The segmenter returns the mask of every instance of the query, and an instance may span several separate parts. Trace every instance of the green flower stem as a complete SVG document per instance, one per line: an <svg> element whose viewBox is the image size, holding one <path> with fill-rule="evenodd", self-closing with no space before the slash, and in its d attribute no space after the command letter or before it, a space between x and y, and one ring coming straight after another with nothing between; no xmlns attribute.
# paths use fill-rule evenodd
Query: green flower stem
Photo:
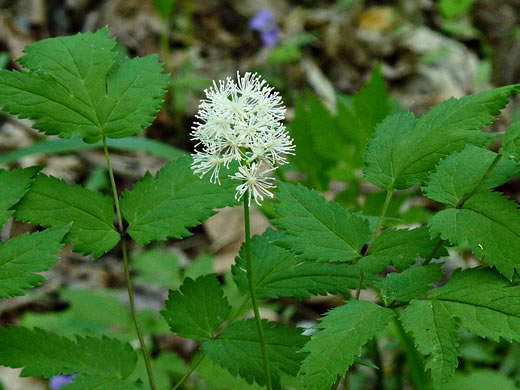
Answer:
<svg viewBox="0 0 520 390"><path fill-rule="evenodd" d="M198 366L203 360L205 356L204 353L201 352L197 358L191 362L191 364L187 372L186 373L173 388L173 390L177 390L191 375Z"/></svg>
<svg viewBox="0 0 520 390"><path fill-rule="evenodd" d="M389 188L386 195L385 199L376 228L373 233L369 242L363 254L364 257L367 254L371 245L374 240L380 233L383 226L383 222L385 217L391 200L393 195L393 188ZM364 276L364 271L360 269L360 275L358 285L356 290L355 299L359 301L360 294L362 287Z"/></svg>
<svg viewBox="0 0 520 390"><path fill-rule="evenodd" d="M269 363L268 358L267 347L265 339L258 306L256 294L252 263L251 244L249 198L248 191L243 196L244 202L245 234L246 264L247 264L247 275L249 286L252 305L257 325L259 338L262 354L265 376L266 374L266 384L268 390L272 390L272 386Z"/></svg>
<svg viewBox="0 0 520 390"><path fill-rule="evenodd" d="M138 321L130 275L129 266L127 245L123 227L123 222L120 209L119 200L109 153L106 140L106 137L103 137L103 146L111 183L113 194L119 231L122 236L121 239L121 246L124 265L124 272L126 280L131 312L135 326L145 363L151 390L155 390L156 388L151 366L149 354L145 344L140 325Z"/></svg>
<svg viewBox="0 0 520 390"><path fill-rule="evenodd" d="M431 390L431 386L425 372L423 361L421 356L415 347L413 341L404 329L397 317L394 317L393 322L395 332L403 347L404 348L408 363L410 367L411 376L417 390Z"/></svg>

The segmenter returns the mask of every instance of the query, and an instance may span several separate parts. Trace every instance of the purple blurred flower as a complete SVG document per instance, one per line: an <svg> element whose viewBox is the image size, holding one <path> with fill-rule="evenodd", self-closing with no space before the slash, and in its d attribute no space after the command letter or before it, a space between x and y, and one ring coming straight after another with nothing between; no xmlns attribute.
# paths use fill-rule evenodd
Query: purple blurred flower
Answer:
<svg viewBox="0 0 520 390"><path fill-rule="evenodd" d="M58 375L51 378L49 382L50 390L58 390L67 385L68 384L72 383L72 379L76 377L77 375L78 374L74 374L72 375Z"/></svg>
<svg viewBox="0 0 520 390"><path fill-rule="evenodd" d="M251 19L249 23L249 27L253 30L260 31L261 35L261 40L265 46L272 47L276 45L278 39L278 35L280 30L276 25L274 19L274 13L269 9L262 9L254 15Z"/></svg>

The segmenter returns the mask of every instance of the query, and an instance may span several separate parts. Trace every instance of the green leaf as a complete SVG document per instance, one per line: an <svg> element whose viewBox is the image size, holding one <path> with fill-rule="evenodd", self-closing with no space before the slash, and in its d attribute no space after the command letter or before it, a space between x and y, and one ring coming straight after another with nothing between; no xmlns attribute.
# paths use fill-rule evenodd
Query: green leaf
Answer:
<svg viewBox="0 0 520 390"><path fill-rule="evenodd" d="M214 274L199 277L195 280L188 278L185 280L179 291L170 291L168 299L165 304L165 308L161 313L170 326L172 331L182 337L189 338L199 341L206 341L212 339L217 328L226 320L230 313L231 309L222 289Z"/></svg>
<svg viewBox="0 0 520 390"><path fill-rule="evenodd" d="M416 262L419 257L427 257L433 254L433 258L437 258L446 254L445 250L440 249L434 253L433 252L438 244L438 240L432 240L426 227L413 229L385 230L375 239L370 247L368 254L360 260L359 264L361 268L368 272L377 273L381 272L385 266L392 264L398 269L403 270Z"/></svg>
<svg viewBox="0 0 520 390"><path fill-rule="evenodd" d="M328 188L328 183L329 177L325 173L334 165L337 158L326 152L330 145L337 145L338 143L335 137L335 125L333 116L323 104L315 97L308 93L306 100L301 99L297 99L295 106L295 115L289 127L290 135L294 140L294 144L298 146L298 153L289 156L289 161L296 167L306 174L312 186L320 190L324 190ZM336 140L336 142L331 142L331 138Z"/></svg>
<svg viewBox="0 0 520 390"><path fill-rule="evenodd" d="M287 236L278 243L306 259L329 262L345 262L359 258L361 250L370 237L369 225L366 219L349 213L334 201L327 202L324 197L314 190L309 190L303 186L284 183L280 183L280 190L278 194L278 202L275 207L278 217L272 221L276 226L286 232Z"/></svg>
<svg viewBox="0 0 520 390"><path fill-rule="evenodd" d="M21 199L28 189L35 175L41 170L42 166L36 166L23 169L18 169L10 171L0 170L0 187L2 190L0 193L0 228L15 211L9 209L16 204Z"/></svg>
<svg viewBox="0 0 520 390"><path fill-rule="evenodd" d="M457 334L458 323L467 330L481 337L485 337L497 342L501 338L510 341L520 341L520 309L517 303L520 297L520 286L512 284L488 268L486 269L473 269L463 272L455 273L451 280L444 286L434 290L427 300L414 300L404 312L402 316L404 326L413 335L420 352L428 356L426 368L432 370L432 376L436 382L446 381L453 373L457 365L458 347L459 338Z"/></svg>
<svg viewBox="0 0 520 390"><path fill-rule="evenodd" d="M506 157L516 161L520 161L520 121L517 120L511 124L505 133L502 142L502 147L499 152Z"/></svg>
<svg viewBox="0 0 520 390"><path fill-rule="evenodd" d="M7 328L0 328L0 364L12 368L19 368L23 367L22 376L29 376L49 378L61 374L71 374L76 373L105 378L122 379L128 377L135 367L137 356L128 343L124 344L116 340L105 337L97 338L76 336L75 341L40 329L29 330L25 328L15 326Z"/></svg>
<svg viewBox="0 0 520 390"><path fill-rule="evenodd" d="M238 204L234 198L234 187L237 183L230 179L222 179L222 185L212 184L206 178L202 179L194 175L191 169L191 157L185 157L169 163L158 172L155 181L149 173L129 191L124 192L121 199L121 210L124 217L129 223L128 232L133 239L141 245L145 245L152 241L163 240L170 238L180 238L191 235L187 228L196 226L215 213L213 209Z"/></svg>
<svg viewBox="0 0 520 390"><path fill-rule="evenodd" d="M349 106L343 101L338 99L337 105L338 117L337 115L338 130L345 139L341 146L343 156L347 150L350 159L342 159L357 168L362 167L363 161L362 156L366 149L368 140L372 137L374 131L377 124L383 120L391 111L391 104L389 96L387 93L381 71L381 66L377 66L374 70L369 81L351 100Z"/></svg>
<svg viewBox="0 0 520 390"><path fill-rule="evenodd" d="M177 1L175 0L154 0L153 2L154 6L158 12L161 19L165 21L167 21L171 15L173 10L175 9Z"/></svg>
<svg viewBox="0 0 520 390"><path fill-rule="evenodd" d="M431 288L431 284L439 280L443 275L441 269L441 264L431 264L424 266L418 266L407 269L400 273L392 273L388 275L380 282L375 285L380 291L380 294L387 306L395 301L406 302L416 298L422 298Z"/></svg>
<svg viewBox="0 0 520 390"><path fill-rule="evenodd" d="M429 180L423 188L425 195L430 199L456 207L461 204L470 196L475 192L501 185L511 178L516 168L516 164L510 160L504 159L500 160L495 168L491 173L489 178L485 178L485 176L499 155L489 150L469 145L460 152L453 153L439 163L433 172L429 175Z"/></svg>
<svg viewBox="0 0 520 390"><path fill-rule="evenodd" d="M73 223L70 233L66 235L65 242L75 244L73 250L86 255L92 253L95 259L114 247L120 241L120 236L113 226L114 214L114 208L111 200L103 195L88 190L79 185L70 185L59 179L40 174L36 178L30 189L17 206L15 216L19 220L46 227L60 228Z"/></svg>
<svg viewBox="0 0 520 390"><path fill-rule="evenodd" d="M96 142L103 137L120 138L136 134L151 124L162 104L162 98L167 87L168 75L162 74L162 66L155 55L141 58L130 59L121 57L115 48L116 42L108 38L108 29L104 28L95 32L42 40L25 48L26 55L18 60L23 67L29 70L24 72L0 70L0 104L3 110L14 115L35 120L34 127L48 134L55 134L65 138L80 136L90 143Z"/></svg>
<svg viewBox="0 0 520 390"><path fill-rule="evenodd" d="M19 236L4 243L0 243L0 299L3 299L15 296L25 295L25 291L38 285L46 278L35 273L46 271L60 259L56 255L60 252L63 246L61 242L64 236L69 230L71 226L67 226L61 229L51 230Z"/></svg>
<svg viewBox="0 0 520 390"><path fill-rule="evenodd" d="M137 274L135 279L144 282L163 286L173 290L178 289L181 283L179 257L173 252L156 248L153 249L142 251L134 255L132 261L133 267Z"/></svg>
<svg viewBox="0 0 520 390"><path fill-rule="evenodd" d="M257 296L261 298L269 298L292 297L298 299L305 299L315 295L340 294L349 296L350 290L357 287L360 275L360 269L357 265L345 264L329 264L322 262L303 262L290 252L274 245L273 242L281 240L285 235L281 232L270 229L260 236L254 236L251 241L253 273L255 277L255 285ZM249 293L249 289L246 270L245 249L241 247L240 256L236 258L236 263L232 268L235 282L244 293ZM367 277L366 283L371 278Z"/></svg>
<svg viewBox="0 0 520 390"><path fill-rule="evenodd" d="M380 307L374 303L366 301L356 301L352 300L343 305L328 312L320 324L315 327L322 330L311 337L309 341L301 351L310 353L303 362L300 371L306 390L329 390L339 376L344 376L356 357L360 356L362 347L379 332L383 330L388 322L393 318L394 314L392 310Z"/></svg>
<svg viewBox="0 0 520 390"><path fill-rule="evenodd" d="M516 202L512 201L496 192L486 191L477 193L468 199L460 209L453 208L440 211L431 218L429 225L431 233L451 242L456 245L469 247L477 257L485 259L487 263L497 268L498 271L508 278L512 278L515 271L520 269L520 259L518 255L520 251L520 211Z"/></svg>
<svg viewBox="0 0 520 390"><path fill-rule="evenodd" d="M266 381L263 366L261 349L256 324L254 319L249 319L236 322L227 327L218 338L203 345L203 351L211 360L225 368L233 375L242 377L249 383L256 381L259 385L264 386ZM301 335L301 329L293 328L284 326L274 327L274 323L263 320L262 324L266 341L271 374L274 388L280 390L280 373L282 372L292 376L296 376L301 361L305 355L298 352L303 346L307 338Z"/></svg>
<svg viewBox="0 0 520 390"><path fill-rule="evenodd" d="M457 99L452 98L433 108L428 113L417 119L409 112L401 112L388 117L378 125L374 138L369 142L365 161L366 165L365 172L366 178L374 184L385 189L393 188L402 189L407 188L415 184L421 184L426 178L429 171L445 156L462 149L468 144L479 146L486 145L493 135L478 131L484 127L493 123L500 111L508 103L510 96L518 91L520 87L516 85L499 88Z"/></svg>
<svg viewBox="0 0 520 390"><path fill-rule="evenodd" d="M116 379L97 376L90 376L80 375L73 379L73 382L70 384L60 388L60 389L65 390L145 390L142 384L138 382L134 382L127 380Z"/></svg>
<svg viewBox="0 0 520 390"><path fill-rule="evenodd" d="M513 390L517 389L513 380L507 377L504 373L495 371L490 369L477 369L466 374L456 373L453 378L442 386L442 390L487 390L492 389L509 390Z"/></svg>

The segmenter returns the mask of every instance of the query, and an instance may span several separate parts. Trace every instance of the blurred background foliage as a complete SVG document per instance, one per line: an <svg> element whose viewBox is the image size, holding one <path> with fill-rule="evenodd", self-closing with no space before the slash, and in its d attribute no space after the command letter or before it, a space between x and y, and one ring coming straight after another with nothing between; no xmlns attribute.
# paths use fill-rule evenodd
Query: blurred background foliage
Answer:
<svg viewBox="0 0 520 390"><path fill-rule="evenodd" d="M363 180L363 154L376 125L389 114L406 108L419 115L451 96L459 97L490 88L520 81L520 0L172 0L0 0L0 68L20 69L15 59L21 56L25 45L45 38L95 30L106 25L120 44L119 49L131 57L158 53L171 79L163 110L145 134L122 140L111 140L113 162L121 192L135 183L146 171L156 172L165 162L190 152L193 146L189 134L200 98L213 80L235 75L236 71L257 71L280 91L287 107L287 125L298 149L289 166L278 172L280 179L299 182L324 193L348 209L378 217L385 194ZM153 356L156 375L161 389L168 389L185 374L189 361L196 358L198 344L169 333L167 326L158 314L169 289L177 289L184 278L217 272L235 309L240 311L241 298L228 272L242 241L241 210L226 209L193 231L193 236L181 241L171 241L145 249L134 247L133 265L139 314ZM122 268L117 251L93 262L67 250L59 263L47 273L49 281L26 296L0 301L0 326L16 323L55 330L63 334L110 334L128 342L136 339L126 306ZM107 173L99 146L44 136L31 129L31 121L0 115L0 168L10 168L46 164L45 172L81 184L93 190L109 193ZM520 387L520 346L503 343L492 343L465 334L460 347L463 357L450 389L512 389ZM262 313L267 317L306 328L313 325L319 315L342 301L329 295L300 302L283 299L266 302ZM413 189L396 192L389 209L387 225L406 226L425 224L435 206ZM383 351L384 389L411 389L404 355L396 329L391 329L377 342ZM205 359L185 388L194 389L255 389ZM18 372L0 367L0 389L48 389L46 382L18 377ZM373 369L356 365L348 376L348 389L379 388ZM261 234L274 214L272 203L267 201L253 216L253 231ZM452 268L478 265L470 253L452 252L443 269L447 275ZM515 100L491 130L502 131L509 122L520 119ZM35 228L12 220L0 232L3 240ZM520 195L518 177L499 189L518 202ZM298 389L299 384L287 378L284 387ZM145 376L142 361L137 375Z"/></svg>

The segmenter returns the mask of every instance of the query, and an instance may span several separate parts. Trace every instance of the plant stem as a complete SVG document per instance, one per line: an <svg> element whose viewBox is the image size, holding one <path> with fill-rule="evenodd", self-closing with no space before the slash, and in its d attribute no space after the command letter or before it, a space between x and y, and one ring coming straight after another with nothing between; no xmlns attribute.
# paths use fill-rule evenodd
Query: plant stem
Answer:
<svg viewBox="0 0 520 390"><path fill-rule="evenodd" d="M244 195L244 208L245 230L245 245L246 253L247 275L249 286L252 305L257 326L262 355L267 388L268 390L272 390L272 386L269 363L268 358L267 347L265 339L261 320L257 301L252 262L250 228L249 197L248 191Z"/></svg>
<svg viewBox="0 0 520 390"><path fill-rule="evenodd" d="M369 347L370 347L373 359L374 364L380 368L376 370L376 389L382 390L384 386L384 376L383 378L384 372L383 363L377 340L375 337L370 343Z"/></svg>
<svg viewBox="0 0 520 390"><path fill-rule="evenodd" d="M198 366L201 363L205 356L203 353L199 353L201 354L191 363L190 367L186 373L179 381L174 387L173 390L177 390L191 375L193 372Z"/></svg>
<svg viewBox="0 0 520 390"><path fill-rule="evenodd" d="M426 375L424 365L420 355L414 345L414 343L404 329L397 317L394 317L393 322L395 331L396 331L398 339L400 340L405 352L410 368L412 379L415 385L415 389L420 390L432 390Z"/></svg>
<svg viewBox="0 0 520 390"><path fill-rule="evenodd" d="M119 200L109 153L106 140L106 137L103 137L103 146L111 183L113 194L119 231L121 235L121 247L124 266L124 271L127 287L131 311L137 334L144 359L151 390L155 390L156 388L151 366L149 354L145 344L141 329L138 321L130 275L126 239L124 233L122 216L121 215Z"/></svg>
<svg viewBox="0 0 520 390"><path fill-rule="evenodd" d="M386 215L391 199L393 195L393 188L389 188L386 195L385 199L376 228L373 233L371 237L370 241L366 247L365 251L363 253L363 257L367 254L375 238L379 235L382 228L384 219ZM362 288L363 278L364 280L364 271L360 269L360 275L355 297L356 300L359 300L360 293Z"/></svg>

